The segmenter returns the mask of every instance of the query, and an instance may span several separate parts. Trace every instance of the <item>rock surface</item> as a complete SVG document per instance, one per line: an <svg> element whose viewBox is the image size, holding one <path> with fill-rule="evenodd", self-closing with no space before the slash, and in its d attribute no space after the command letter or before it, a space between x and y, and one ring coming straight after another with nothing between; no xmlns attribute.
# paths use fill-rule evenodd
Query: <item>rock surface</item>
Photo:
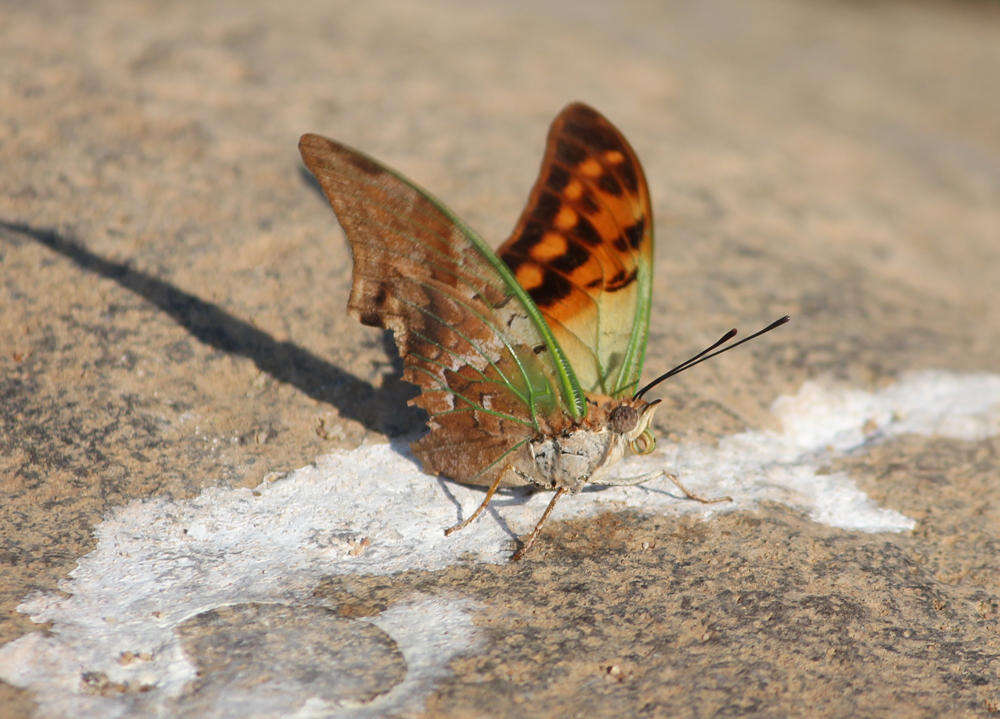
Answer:
<svg viewBox="0 0 1000 719"><path fill-rule="evenodd" d="M351 268L349 249L295 152L300 133L317 131L359 147L417 179L496 244L508 234L534 178L548 122L563 105L579 98L599 108L624 131L645 165L657 220L657 279L646 375L652 376L733 325L749 330L787 312L794 322L750 347L692 371L663 388L656 430L667 442L711 444L741 431L774 429L771 401L817 379L875 392L909 371L1000 372L1000 73L1000 8L990 3L707 2L687 4L300 3L292 11L254 0L205 4L42 2L0 7L0 645L41 629L16 608L29 596L58 595L79 560L97 547L101 521L133 500L185 501L212 487L251 488L327 453L420 431L391 341L345 315ZM384 711L431 716L983 715L1000 711L1000 436L969 440L905 435L831 459L828 472L847 472L875 503L916 520L913 532L865 533L832 528L778 504L702 519L619 512L549 524L536 553L520 564L459 563L442 569L316 578L306 605L209 607L175 626L179 644L201 671L164 705L176 716L282 711L272 695L249 707L233 698L268 672L260 662L226 663L218 644L241 641L234 627L255 621L254 647L287 637L272 665L310 692L310 653L291 657L308 616L324 627L309 650L350 675L323 681L315 696L364 706L420 673L426 693ZM478 643L427 675L397 636L402 608L450 598L467 603ZM80 706L135 711L152 687L79 667ZM0 716L59 714L38 686L0 681ZM363 646L369 665L343 647Z"/></svg>

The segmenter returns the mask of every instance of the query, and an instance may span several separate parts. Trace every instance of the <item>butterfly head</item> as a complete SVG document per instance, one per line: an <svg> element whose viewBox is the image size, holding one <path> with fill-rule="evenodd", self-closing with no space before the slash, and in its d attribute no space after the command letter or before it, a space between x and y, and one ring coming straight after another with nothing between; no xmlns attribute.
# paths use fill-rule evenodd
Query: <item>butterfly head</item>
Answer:
<svg viewBox="0 0 1000 719"><path fill-rule="evenodd" d="M621 402L608 413L608 426L618 437L623 450L626 445L634 454L649 454L655 447L655 437L650 426L660 400L648 401L629 399Z"/></svg>

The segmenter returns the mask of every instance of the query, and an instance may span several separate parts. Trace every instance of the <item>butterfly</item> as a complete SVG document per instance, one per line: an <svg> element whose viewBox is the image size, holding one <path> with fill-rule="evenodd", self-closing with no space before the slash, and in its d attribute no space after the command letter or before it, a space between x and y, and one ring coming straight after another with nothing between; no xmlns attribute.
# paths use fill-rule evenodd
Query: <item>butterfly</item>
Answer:
<svg viewBox="0 0 1000 719"><path fill-rule="evenodd" d="M647 454L656 446L651 426L659 400L646 401L642 395L670 372L638 391L646 351L651 305L654 238L650 197L642 167L631 145L604 116L581 102L563 108L551 125L540 172L512 235L496 251L435 197L391 168L354 149L315 134L302 135L299 146L303 160L324 191L351 246L354 265L348 308L363 324L392 330L404 367L403 378L421 389L412 402L427 412L429 431L410 446L426 472L488 489L478 510L445 533L463 528L480 516L500 487L532 487L555 491L541 518L513 557L518 560L529 550L559 498L588 484L636 484L663 472L622 480L608 472L627 453ZM733 329L722 340L673 370L675 374L736 334Z"/></svg>

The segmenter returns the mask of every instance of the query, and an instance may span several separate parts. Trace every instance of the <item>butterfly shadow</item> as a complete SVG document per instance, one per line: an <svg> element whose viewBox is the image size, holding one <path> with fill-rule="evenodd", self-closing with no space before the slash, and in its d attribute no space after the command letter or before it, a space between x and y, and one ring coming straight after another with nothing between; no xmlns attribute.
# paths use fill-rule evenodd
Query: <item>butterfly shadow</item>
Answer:
<svg viewBox="0 0 1000 719"><path fill-rule="evenodd" d="M199 341L215 349L250 359L259 370L281 382L288 383L315 400L336 407L341 416L357 421L370 430L393 436L414 432L424 425L422 411L406 406L406 400L416 394L415 388L402 381L402 366L390 334L386 331L383 341L393 360L393 370L378 388L291 342L277 340L271 334L232 314L220 306L148 273L130 266L128 262L110 260L88 249L76 239L51 229L0 220L0 236L16 244L20 238L28 238L62 255L84 270L112 280L160 309Z"/></svg>

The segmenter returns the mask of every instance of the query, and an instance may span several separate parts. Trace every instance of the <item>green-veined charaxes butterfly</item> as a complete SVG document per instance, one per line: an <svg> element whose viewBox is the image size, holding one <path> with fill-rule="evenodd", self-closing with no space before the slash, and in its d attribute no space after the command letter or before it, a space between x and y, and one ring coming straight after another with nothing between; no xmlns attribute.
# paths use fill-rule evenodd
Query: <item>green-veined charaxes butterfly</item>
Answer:
<svg viewBox="0 0 1000 719"><path fill-rule="evenodd" d="M647 343L652 291L653 229L650 199L643 170L631 146L608 120L584 103L567 105L551 125L540 173L512 235L496 252L437 199L393 170L355 150L315 134L305 134L298 143L304 162L323 188L352 247L355 272L348 307L364 324L392 330L405 367L403 378L421 388L413 402L429 414L429 432L411 445L426 471L489 489L478 510L446 533L465 526L482 513L498 487L533 486L555 491L554 497L513 558L524 556L559 497L589 484L635 484L664 472L623 480L610 477L608 471L628 451L645 454L654 448L651 422L659 400L647 401L642 396L653 384L717 353L707 354L737 333L732 329L720 341L638 391Z"/></svg>

